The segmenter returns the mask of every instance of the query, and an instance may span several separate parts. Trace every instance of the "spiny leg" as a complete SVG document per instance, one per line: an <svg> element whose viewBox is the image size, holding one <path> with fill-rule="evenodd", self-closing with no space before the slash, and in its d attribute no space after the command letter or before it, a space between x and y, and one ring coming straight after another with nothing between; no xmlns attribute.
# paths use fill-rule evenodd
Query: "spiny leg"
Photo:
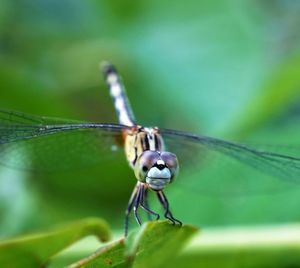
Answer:
<svg viewBox="0 0 300 268"><path fill-rule="evenodd" d="M147 212L148 212L148 219L151 220L152 220L151 215L154 215L156 218L157 221L160 217L161 216L157 213L153 211L149 208L148 199L147 200L148 194L148 189L143 186L142 185L143 191L141 192L141 196L140 205L142 208L143 209Z"/></svg>
<svg viewBox="0 0 300 268"><path fill-rule="evenodd" d="M138 191L138 184L134 189L129 200L127 208L125 214L125 237L126 237L128 233L128 229L129 217L131 211L134 203L136 199Z"/></svg>
<svg viewBox="0 0 300 268"><path fill-rule="evenodd" d="M138 208L139 206L147 212L148 212L148 215L154 215L158 221L159 217L160 218L159 214L155 212L148 208L148 206L143 204L147 198L147 193L146 196L147 190L148 189L145 189L144 185L140 183L138 183L135 187L131 195L125 214L125 238L128 234L128 229L129 217L132 210L133 209L135 217L136 220L139 225L141 225L141 221L139 216L138 213Z"/></svg>
<svg viewBox="0 0 300 268"><path fill-rule="evenodd" d="M141 221L138 214L138 209L140 204L141 196L141 191L142 193L141 188L142 190L141 184L137 184L137 193L134 200L133 207L134 215L136 220L139 225L141 225Z"/></svg>
<svg viewBox="0 0 300 268"><path fill-rule="evenodd" d="M150 207L148 200L148 189L146 188L144 192L143 198L142 200L142 204L147 208L150 210L151 210ZM155 215L151 213L148 213L147 216L148 216L148 220L151 221L152 219L151 215Z"/></svg>
<svg viewBox="0 0 300 268"><path fill-rule="evenodd" d="M174 224L178 223L181 227L182 223L182 222L174 218L170 210L169 202L168 201L163 191L157 191L157 195L160 202L164 208L165 209L165 213L164 216L168 219Z"/></svg>
<svg viewBox="0 0 300 268"><path fill-rule="evenodd" d="M126 210L125 215L125 238L128 234L128 226L130 213L133 208L135 218L138 224L141 225L141 221L137 213L139 205L140 205L141 195L143 188L139 182L135 187L132 193Z"/></svg>

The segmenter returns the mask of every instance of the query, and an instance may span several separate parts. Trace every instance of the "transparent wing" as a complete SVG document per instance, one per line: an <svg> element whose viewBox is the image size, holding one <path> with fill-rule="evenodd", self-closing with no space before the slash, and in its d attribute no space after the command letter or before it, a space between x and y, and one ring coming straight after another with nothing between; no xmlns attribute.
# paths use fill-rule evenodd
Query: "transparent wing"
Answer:
<svg viewBox="0 0 300 268"><path fill-rule="evenodd" d="M38 170L52 172L58 170L66 170L94 165L119 153L123 153L123 151L118 149L121 142L121 136L122 130L126 127L119 125L107 124L85 123L72 120L65 120L53 118L33 116L18 112L4 110L0 110L0 163L10 167L28 170Z"/></svg>
<svg viewBox="0 0 300 268"><path fill-rule="evenodd" d="M192 189L195 192L207 194L243 195L246 193L252 194L281 192L289 189L295 188L295 184L299 186L300 178L300 160L299 155L300 149L296 146L255 146L247 146L209 137L171 130L161 130L163 136L168 150L174 151L179 159L181 177L178 181L185 185L184 187ZM278 177L280 180L273 179ZM269 152L265 148L270 150Z"/></svg>

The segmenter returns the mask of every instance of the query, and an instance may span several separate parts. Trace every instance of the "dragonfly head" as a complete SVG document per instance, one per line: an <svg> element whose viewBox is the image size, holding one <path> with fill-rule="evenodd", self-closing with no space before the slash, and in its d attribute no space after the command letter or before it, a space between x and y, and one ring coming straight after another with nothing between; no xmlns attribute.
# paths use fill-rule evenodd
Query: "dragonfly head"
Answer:
<svg viewBox="0 0 300 268"><path fill-rule="evenodd" d="M177 158L175 154L168 152L164 152L152 151L148 150L143 152L139 157L136 162L134 171L136 176L138 180L147 184L153 190L162 190L167 184L171 183L178 172L179 167Z"/></svg>

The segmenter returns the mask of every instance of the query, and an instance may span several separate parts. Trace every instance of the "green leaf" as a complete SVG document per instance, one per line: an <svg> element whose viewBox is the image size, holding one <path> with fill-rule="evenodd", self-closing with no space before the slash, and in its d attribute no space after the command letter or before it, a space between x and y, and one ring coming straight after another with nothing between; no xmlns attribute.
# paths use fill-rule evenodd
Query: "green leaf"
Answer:
<svg viewBox="0 0 300 268"><path fill-rule="evenodd" d="M0 245L0 267L8 267L12 268L23 267L39 267L46 264L49 259L55 254L77 241L86 236L95 235L103 242L107 241L110 237L110 232L107 223L100 219L91 218L68 224L49 231L21 237L1 242Z"/></svg>
<svg viewBox="0 0 300 268"><path fill-rule="evenodd" d="M197 232L197 228L187 225L181 226L174 226L167 221L161 222L148 222L134 235L128 239L126 256L129 261L133 261L133 267L150 267L164 267L170 260L178 255L192 236Z"/></svg>
<svg viewBox="0 0 300 268"><path fill-rule="evenodd" d="M120 239L122 240L115 241L109 244L102 247L92 254L80 260L79 261L68 266L68 268L73 268L86 267L84 268L93 267L128 267L126 261L125 263L124 254L124 250L125 248L124 243L124 239Z"/></svg>
<svg viewBox="0 0 300 268"><path fill-rule="evenodd" d="M69 266L69 268L88 267L156 267L162 267L169 262L170 259L176 257L182 250L188 241L198 230L194 227L186 225L182 227L178 226L174 226L167 221L162 221L156 222L152 221L145 224L140 229L129 236L125 244L123 239L109 244L101 248L89 256Z"/></svg>

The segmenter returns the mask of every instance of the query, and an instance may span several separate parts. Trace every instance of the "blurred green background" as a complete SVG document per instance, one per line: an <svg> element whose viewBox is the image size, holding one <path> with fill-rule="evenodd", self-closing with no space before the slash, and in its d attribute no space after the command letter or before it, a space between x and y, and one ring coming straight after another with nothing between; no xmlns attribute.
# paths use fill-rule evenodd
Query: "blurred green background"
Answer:
<svg viewBox="0 0 300 268"><path fill-rule="evenodd" d="M300 2L288 0L241 1L237 0L173 2L151 1L42 0L38 1L25 0L17 1L2 0L0 4L0 107L34 114L98 122L117 122L110 97L99 71L99 61L107 60L115 64L121 73L136 116L140 124L185 130L221 138L252 143L285 144L299 144L300 89ZM1 238L35 230L57 223L90 216L98 216L107 219L117 232L123 229L123 216L135 179L124 158L119 155L109 161L90 168L52 174L32 174L0 166L0 234ZM200 192L188 190L198 184L197 176L183 170L180 185L175 183L167 191L175 216L185 222L202 227L268 224L295 222L300 220L299 203L300 187L293 185L275 193L266 192L236 195L211 193L217 185L202 183ZM261 177L240 171L237 176L251 176L253 189L260 189ZM224 192L228 192L235 187L235 182L228 183L220 178ZM277 183L275 179L268 184L273 186ZM192 187L181 186L191 183Z"/></svg>

